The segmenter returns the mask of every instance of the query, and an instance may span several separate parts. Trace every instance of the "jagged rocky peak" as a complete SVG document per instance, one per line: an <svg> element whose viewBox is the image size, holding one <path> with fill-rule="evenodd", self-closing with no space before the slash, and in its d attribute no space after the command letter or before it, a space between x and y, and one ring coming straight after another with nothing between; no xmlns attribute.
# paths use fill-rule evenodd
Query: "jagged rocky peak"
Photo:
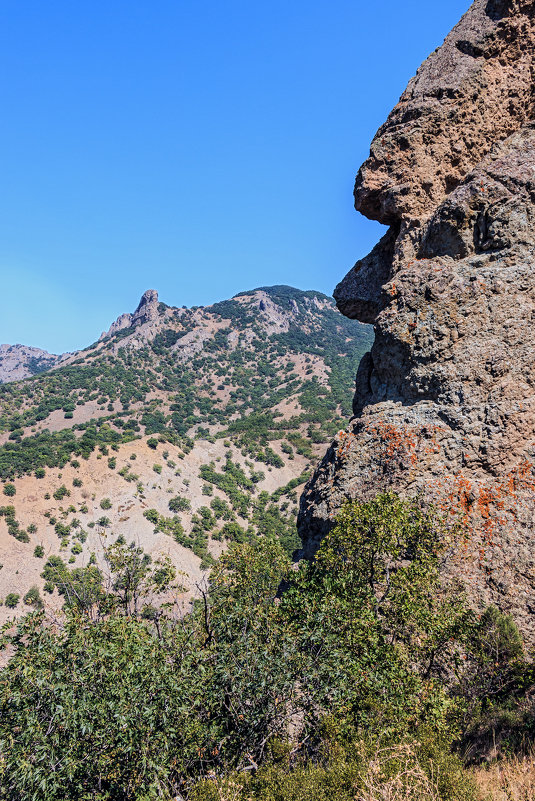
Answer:
<svg viewBox="0 0 535 801"><path fill-rule="evenodd" d="M159 303L157 290L150 289L144 292L136 309L133 313L127 313L120 315L110 327L108 331L102 333L100 340L114 335L120 331L131 327L153 322L157 319Z"/></svg>
<svg viewBox="0 0 535 801"><path fill-rule="evenodd" d="M132 316L132 324L148 322L154 320L158 314L158 307L159 303L158 298L158 291L151 289L144 292L136 309Z"/></svg>
<svg viewBox="0 0 535 801"><path fill-rule="evenodd" d="M366 497L388 487L408 495L422 494L462 523L464 541L446 567L464 580L477 604L493 602L513 612L526 634L535 639L532 610L535 606L535 352L532 345L535 316L535 128L532 122L535 60L535 3L522 0L476 0L440 48L424 62L372 143L370 156L357 174L354 202L358 211L391 227L370 255L359 261L334 291L338 307L347 316L375 324L375 343L359 367L354 406L355 417L329 450L303 496L299 523L306 554L312 554L346 497Z"/></svg>

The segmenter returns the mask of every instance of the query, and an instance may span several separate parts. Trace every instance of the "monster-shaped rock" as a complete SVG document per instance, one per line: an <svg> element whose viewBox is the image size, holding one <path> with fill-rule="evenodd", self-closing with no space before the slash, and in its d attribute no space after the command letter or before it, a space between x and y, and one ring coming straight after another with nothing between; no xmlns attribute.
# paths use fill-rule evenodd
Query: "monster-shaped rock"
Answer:
<svg viewBox="0 0 535 801"><path fill-rule="evenodd" d="M370 156L357 174L354 205L363 215L389 225L389 230L369 256L358 262L334 292L339 309L347 316L375 324L375 343L358 368L353 420L334 442L302 496L299 524L305 556L312 556L346 498L365 498L387 489L435 503L452 520L461 522L461 534L444 568L463 580L477 606L494 602L513 614L528 637L535 638L535 168L535 129L533 118L535 51L535 3L521 0L476 0L442 46L423 64L372 143Z"/></svg>

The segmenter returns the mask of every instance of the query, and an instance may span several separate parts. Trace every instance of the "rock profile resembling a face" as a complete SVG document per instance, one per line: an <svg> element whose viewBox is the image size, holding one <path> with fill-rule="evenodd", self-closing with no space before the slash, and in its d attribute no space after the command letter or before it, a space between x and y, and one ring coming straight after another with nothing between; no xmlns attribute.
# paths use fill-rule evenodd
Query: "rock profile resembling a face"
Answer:
<svg viewBox="0 0 535 801"><path fill-rule="evenodd" d="M346 498L365 498L389 488L408 496L421 495L463 523L464 543L445 568L464 580L476 604L496 603L513 614L529 638L535 638L531 611L535 606L535 258L535 129L534 124L535 0L476 0L442 45L424 62L372 142L370 155L357 174L354 206L363 214L390 227L371 253L355 265L334 291L338 307L346 316L375 325L375 343L359 367L354 405L355 416L347 430L340 433L304 491L299 520L304 555L311 556Z"/></svg>

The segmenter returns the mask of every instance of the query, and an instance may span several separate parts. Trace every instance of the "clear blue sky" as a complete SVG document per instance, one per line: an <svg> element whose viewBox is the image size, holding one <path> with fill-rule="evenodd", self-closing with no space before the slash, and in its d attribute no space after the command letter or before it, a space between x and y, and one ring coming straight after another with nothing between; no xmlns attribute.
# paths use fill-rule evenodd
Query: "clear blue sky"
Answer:
<svg viewBox="0 0 535 801"><path fill-rule="evenodd" d="M144 289L155 288L169 305L204 305L255 286L282 283L331 293L336 283L380 236L380 226L362 219L352 208L353 177L368 152L369 142L423 59L438 45L471 3L467 0L432 3L427 0L368 2L361 0L105 0L3 0L0 10L0 78L2 189L0 196L0 268L2 276L0 342L32 344L57 352L89 345L118 314L133 309Z"/></svg>

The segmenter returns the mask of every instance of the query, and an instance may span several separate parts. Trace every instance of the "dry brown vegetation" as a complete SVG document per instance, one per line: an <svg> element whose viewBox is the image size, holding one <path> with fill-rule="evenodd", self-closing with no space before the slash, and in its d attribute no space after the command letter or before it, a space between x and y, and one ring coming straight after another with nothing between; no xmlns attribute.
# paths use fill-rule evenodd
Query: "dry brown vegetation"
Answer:
<svg viewBox="0 0 535 801"><path fill-rule="evenodd" d="M472 772L481 796L482 801L535 801L535 750L525 757L511 757L495 763L487 767L479 767Z"/></svg>

